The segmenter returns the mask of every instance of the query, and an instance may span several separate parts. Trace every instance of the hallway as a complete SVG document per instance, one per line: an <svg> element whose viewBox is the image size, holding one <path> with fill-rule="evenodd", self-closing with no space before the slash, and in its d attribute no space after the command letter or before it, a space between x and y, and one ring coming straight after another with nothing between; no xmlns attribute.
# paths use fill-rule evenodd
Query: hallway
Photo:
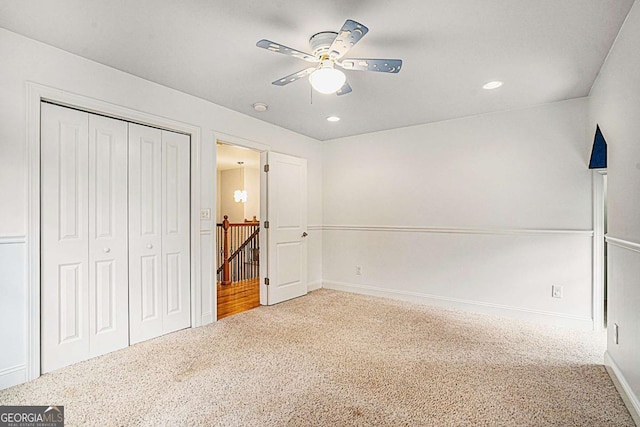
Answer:
<svg viewBox="0 0 640 427"><path fill-rule="evenodd" d="M223 286L219 281L217 285L217 320L239 313L258 307L260 302L259 277L233 283Z"/></svg>

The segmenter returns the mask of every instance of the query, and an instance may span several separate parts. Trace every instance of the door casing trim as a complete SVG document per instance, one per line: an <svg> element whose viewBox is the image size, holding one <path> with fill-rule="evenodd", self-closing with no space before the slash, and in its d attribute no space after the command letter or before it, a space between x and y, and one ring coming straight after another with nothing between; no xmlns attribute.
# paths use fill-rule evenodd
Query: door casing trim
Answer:
<svg viewBox="0 0 640 427"><path fill-rule="evenodd" d="M27 296L25 300L26 326L26 381L32 380L40 376L40 233L40 159L40 105L43 101L145 125L156 127L189 135L191 139L190 156L191 169L190 174L190 240L191 262L190 268L191 314L191 328L202 325L201 312L201 261L199 215L200 209L201 129L196 126L151 114L33 82L26 82L27 127L26 132L27 166L26 170L27 194Z"/></svg>

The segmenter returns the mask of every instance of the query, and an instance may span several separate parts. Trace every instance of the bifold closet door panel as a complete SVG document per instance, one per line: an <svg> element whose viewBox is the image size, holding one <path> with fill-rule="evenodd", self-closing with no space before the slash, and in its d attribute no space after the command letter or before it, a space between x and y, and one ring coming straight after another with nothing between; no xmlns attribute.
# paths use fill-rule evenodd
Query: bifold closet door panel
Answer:
<svg viewBox="0 0 640 427"><path fill-rule="evenodd" d="M89 265L88 182L88 113L43 103L41 107L41 343L41 369L43 373L87 359L89 355L89 314L90 308L88 290Z"/></svg>
<svg viewBox="0 0 640 427"><path fill-rule="evenodd" d="M163 194L162 201L162 253L163 264L162 275L163 287L166 291L163 303L163 332L167 333L190 327L190 184L190 136L173 132L162 131L163 156L162 181Z"/></svg>
<svg viewBox="0 0 640 427"><path fill-rule="evenodd" d="M41 107L41 316L42 372L46 372L190 326L190 140L188 136L44 103Z"/></svg>
<svg viewBox="0 0 640 427"><path fill-rule="evenodd" d="M128 280L127 177L128 145L127 122L90 114L89 119L89 261L89 298L91 305L89 322L90 332L90 356L94 357L129 345L128 308Z"/></svg>
<svg viewBox="0 0 640 427"><path fill-rule="evenodd" d="M129 128L129 311L130 345L161 335L163 331L162 244L162 130L130 123Z"/></svg>
<svg viewBox="0 0 640 427"><path fill-rule="evenodd" d="M128 346L128 324L127 189L127 123L45 103L41 107L41 314L42 373Z"/></svg>

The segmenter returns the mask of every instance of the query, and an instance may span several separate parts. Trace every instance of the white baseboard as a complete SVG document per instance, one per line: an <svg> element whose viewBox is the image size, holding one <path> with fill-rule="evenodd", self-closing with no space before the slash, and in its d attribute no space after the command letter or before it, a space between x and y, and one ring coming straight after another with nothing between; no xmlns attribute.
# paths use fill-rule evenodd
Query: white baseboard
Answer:
<svg viewBox="0 0 640 427"><path fill-rule="evenodd" d="M421 304L438 306L472 312L499 316L560 326L589 331L593 330L593 320L588 317L583 317L559 313L491 303L447 297L393 289L376 287L365 285L331 281L323 281L323 288L406 301Z"/></svg>
<svg viewBox="0 0 640 427"><path fill-rule="evenodd" d="M208 314L203 314L201 318L201 326L205 326L206 325L214 322L215 320L213 316L213 313L206 313Z"/></svg>
<svg viewBox="0 0 640 427"><path fill-rule="evenodd" d="M19 365L0 370L0 390L8 388L12 386L17 385L23 383L27 381L27 371L25 365Z"/></svg>
<svg viewBox="0 0 640 427"><path fill-rule="evenodd" d="M314 281L316 282L312 282L308 283L307 288L308 292L314 291L315 290L320 289L324 286L323 285L322 281Z"/></svg>
<svg viewBox="0 0 640 427"><path fill-rule="evenodd" d="M605 351L604 356L604 362L608 372L614 384L637 426L640 426L640 402L637 396L634 394L632 389L626 380L620 369L612 358L608 351Z"/></svg>

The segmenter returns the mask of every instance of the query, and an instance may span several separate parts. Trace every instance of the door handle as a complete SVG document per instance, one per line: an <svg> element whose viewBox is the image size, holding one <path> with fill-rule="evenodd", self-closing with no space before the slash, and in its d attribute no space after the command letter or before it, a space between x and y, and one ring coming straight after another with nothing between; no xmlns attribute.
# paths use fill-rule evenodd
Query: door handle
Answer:
<svg viewBox="0 0 640 427"><path fill-rule="evenodd" d="M106 247L102 250L106 253L109 253L110 252L110 248Z"/></svg>
<svg viewBox="0 0 640 427"><path fill-rule="evenodd" d="M307 232L303 232L302 236L303 238L308 236L308 233Z"/></svg>
<svg viewBox="0 0 640 427"><path fill-rule="evenodd" d="M152 244L148 244L146 247L149 249L152 249L153 247L153 245Z"/></svg>

